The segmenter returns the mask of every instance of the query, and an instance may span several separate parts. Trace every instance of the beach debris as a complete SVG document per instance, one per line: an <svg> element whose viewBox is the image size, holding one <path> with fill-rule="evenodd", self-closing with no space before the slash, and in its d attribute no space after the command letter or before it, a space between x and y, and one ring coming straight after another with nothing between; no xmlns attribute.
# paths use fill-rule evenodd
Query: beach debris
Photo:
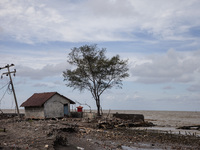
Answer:
<svg viewBox="0 0 200 150"><path fill-rule="evenodd" d="M191 130L200 130L200 125L195 125L193 126L186 126L178 127L177 129Z"/></svg>
<svg viewBox="0 0 200 150"><path fill-rule="evenodd" d="M83 150L85 149L81 147L77 147L78 150Z"/></svg>
<svg viewBox="0 0 200 150"><path fill-rule="evenodd" d="M60 131L65 132L70 132L71 133L76 132L76 129L73 127L68 127L66 128L59 128Z"/></svg>
<svg viewBox="0 0 200 150"><path fill-rule="evenodd" d="M103 119L98 121L97 126L97 128L102 129L111 129L116 128L129 127L127 128L134 127L148 127L155 126L152 122L148 122L143 120L144 119L130 119L132 120L125 119L113 118L109 120L107 119Z"/></svg>
<svg viewBox="0 0 200 150"><path fill-rule="evenodd" d="M0 128L0 132L6 132L6 128Z"/></svg>
<svg viewBox="0 0 200 150"><path fill-rule="evenodd" d="M58 134L60 135L57 135L55 141L54 140L54 145L58 145L67 146L68 145L68 141L66 136L62 134Z"/></svg>
<svg viewBox="0 0 200 150"><path fill-rule="evenodd" d="M113 117L125 120L132 120L134 122L144 122L144 115L142 114L123 114L115 113L117 114L113 114Z"/></svg>
<svg viewBox="0 0 200 150"><path fill-rule="evenodd" d="M106 116L105 118L99 118L90 122L84 122L83 119L69 118L62 119L56 120L23 120L19 121L15 118L11 118L3 120L0 120L0 127L1 131L6 127L6 132L1 132L0 133L0 148L15 149L57 149L60 145L62 149L63 148L68 148L93 150L95 146L96 147L103 150L110 149L114 149L119 150L132 148L135 149L138 147L146 149L150 148L151 149L198 149L200 145L200 138L198 132L200 131L194 131L198 134L187 131L186 134L176 134L171 131L164 132L162 131L153 130L146 128L136 128L139 126L149 126L153 125L151 122L122 119L114 117L114 118ZM188 126L192 129L197 129L198 125L196 126Z"/></svg>

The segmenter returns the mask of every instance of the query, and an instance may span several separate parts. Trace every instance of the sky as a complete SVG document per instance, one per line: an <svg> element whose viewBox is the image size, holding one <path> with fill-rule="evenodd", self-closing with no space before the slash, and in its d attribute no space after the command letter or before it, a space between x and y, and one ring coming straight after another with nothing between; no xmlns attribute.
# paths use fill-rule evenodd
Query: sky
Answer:
<svg viewBox="0 0 200 150"><path fill-rule="evenodd" d="M10 68L12 72L16 68L16 76L12 76L19 107L26 100L35 93L50 92L57 92L71 99L80 103L87 103L92 109L96 109L95 103L89 91L80 92L66 86L63 76L63 71L72 67L67 62L67 57L72 48L81 46L87 44L96 44L100 48L106 48L106 56L111 57L119 54L121 59L128 60L129 72L130 76L124 80L122 89L113 88L104 92L101 98L101 104L103 109L134 110L156 110L179 111L200 111L200 8L200 0L194 0L105 0L17 0L0 0L0 68L8 64L14 64L15 66ZM0 82L0 109L14 109L15 105L12 93L6 91L9 78L4 75ZM8 70L1 69L0 75ZM85 105L85 109L89 108Z"/></svg>

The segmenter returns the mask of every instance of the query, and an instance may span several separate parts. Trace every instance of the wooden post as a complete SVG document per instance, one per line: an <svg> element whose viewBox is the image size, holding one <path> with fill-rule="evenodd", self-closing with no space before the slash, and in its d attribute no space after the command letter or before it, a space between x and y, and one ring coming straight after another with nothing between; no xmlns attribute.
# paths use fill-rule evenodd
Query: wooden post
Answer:
<svg viewBox="0 0 200 150"><path fill-rule="evenodd" d="M17 70L15 70L11 72L10 71L9 67L11 67L15 65L13 64L9 65L8 63L5 67L0 68L0 70L6 68L8 69L8 72L3 73L2 76L4 75L4 74L8 76L9 74L10 81L10 85L11 83L13 93L16 106L17 110L18 117L20 117L18 105L16 96L14 87L11 76L11 73L14 73L15 76L16 71Z"/></svg>

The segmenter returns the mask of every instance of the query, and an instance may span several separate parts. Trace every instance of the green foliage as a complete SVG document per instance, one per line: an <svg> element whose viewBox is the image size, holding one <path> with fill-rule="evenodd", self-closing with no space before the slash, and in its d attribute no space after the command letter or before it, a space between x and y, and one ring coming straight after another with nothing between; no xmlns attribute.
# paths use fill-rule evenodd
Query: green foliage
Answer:
<svg viewBox="0 0 200 150"><path fill-rule="evenodd" d="M128 60L120 60L119 54L111 58L106 58L105 54L106 50L105 48L100 49L95 45L85 45L78 48L74 47L71 52L68 56L68 62L75 67L75 68L71 70L69 69L63 72L64 80L67 81L67 86L82 91L86 89L90 91L97 104L97 107L100 107L100 95L107 89L109 89L115 86L121 88L122 86L122 79L123 79L129 76L128 71L127 64Z"/></svg>

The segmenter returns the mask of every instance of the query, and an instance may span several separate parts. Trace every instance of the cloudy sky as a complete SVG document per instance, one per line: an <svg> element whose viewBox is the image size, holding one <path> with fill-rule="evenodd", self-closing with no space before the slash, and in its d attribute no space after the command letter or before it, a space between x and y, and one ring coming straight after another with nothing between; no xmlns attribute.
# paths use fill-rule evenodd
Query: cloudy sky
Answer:
<svg viewBox="0 0 200 150"><path fill-rule="evenodd" d="M71 67L67 62L67 56L73 47L77 47L87 44L97 44L99 48L106 48L108 57L119 54L122 59L129 59L129 69L130 77L123 82L123 88L108 90L101 97L103 109L122 109L145 110L166 110L189 111L200 111L200 8L200 0L194 0L105 0L14 0L0 0L0 67L4 67L7 64L16 64L11 70L16 69L17 73L13 80L19 105L34 93L57 91L61 94L73 100L88 104L94 109L96 108L95 103L90 93L86 91L81 93L73 90L65 86L63 79L62 72ZM0 108L15 108L13 96L6 92L3 98L6 88L1 88L8 83L9 77L5 76L0 81ZM0 70L0 75L8 70Z"/></svg>

